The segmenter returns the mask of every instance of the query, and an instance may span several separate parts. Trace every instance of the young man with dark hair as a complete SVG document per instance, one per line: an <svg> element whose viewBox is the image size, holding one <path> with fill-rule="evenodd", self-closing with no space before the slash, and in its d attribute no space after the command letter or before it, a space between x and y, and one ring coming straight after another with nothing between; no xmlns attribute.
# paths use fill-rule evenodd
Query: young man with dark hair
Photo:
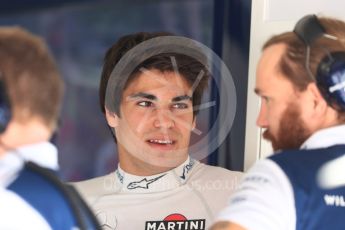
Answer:
<svg viewBox="0 0 345 230"><path fill-rule="evenodd" d="M249 229L254 230L333 229L344 229L343 217L345 216L344 201L345 192L344 173L333 171L345 167L343 159L345 151L345 93L344 89L345 75L345 23L340 20L312 15L308 15L300 20L296 25L294 32L288 32L277 35L268 40L263 47L263 52L257 68L255 92L261 97L261 109L257 119L257 125L266 129L262 136L272 143L273 149L278 153L259 162L248 172L238 190L233 196L229 205L220 215L212 230L238 230Z"/></svg>
<svg viewBox="0 0 345 230"><path fill-rule="evenodd" d="M210 74L205 64L206 59L204 56L197 59L178 52L160 52L146 58L137 65L133 64L140 54L135 54L134 50L146 44L154 39L169 39L169 33L138 33L122 37L106 53L100 86L100 96L101 108L116 139L120 163L116 171L108 175L82 182L76 183L78 189L93 207L104 227L111 229L131 230L136 229L207 229L218 211L225 206L227 198L234 188L241 174L216 167L207 166L190 157L188 153L189 149L191 132L196 126L197 108L200 104L203 91L207 86ZM116 67L126 67L126 55L130 57L129 65L134 65L128 75L122 74L116 74ZM109 103L106 100L109 95L115 99ZM148 48L146 53L152 51Z"/></svg>

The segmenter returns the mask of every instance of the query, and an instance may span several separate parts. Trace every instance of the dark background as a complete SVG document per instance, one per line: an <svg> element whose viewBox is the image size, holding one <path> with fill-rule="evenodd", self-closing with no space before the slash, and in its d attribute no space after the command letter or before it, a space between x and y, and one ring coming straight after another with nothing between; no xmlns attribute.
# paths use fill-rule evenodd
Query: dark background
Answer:
<svg viewBox="0 0 345 230"><path fill-rule="evenodd" d="M232 170L243 170L245 126L250 32L251 0L111 0L10 0L5 0L0 3L0 25L17 25L43 37L48 44L57 62L65 81L66 89L60 127L55 141L59 150L59 160L63 179L69 181L75 181L105 174L117 167L117 156L114 143L99 108L98 99L98 84L105 51L120 37L126 34L142 31L167 31L196 40L213 49L223 60L230 70L236 87L237 97L237 108L234 122L230 133L221 146L204 160L209 164L222 166ZM213 125L222 126L214 123L217 116L217 102L215 107L201 112L198 118L198 128L206 131ZM211 98L217 98L217 88L213 83L204 97L205 102ZM194 141L199 137L193 137Z"/></svg>

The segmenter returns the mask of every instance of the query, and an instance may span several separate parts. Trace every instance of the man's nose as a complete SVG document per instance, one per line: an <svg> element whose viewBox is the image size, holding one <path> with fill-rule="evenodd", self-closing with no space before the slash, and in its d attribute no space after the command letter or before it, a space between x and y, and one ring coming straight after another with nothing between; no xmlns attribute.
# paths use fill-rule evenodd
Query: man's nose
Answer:
<svg viewBox="0 0 345 230"><path fill-rule="evenodd" d="M266 105L262 102L261 101L260 110L256 121L256 125L262 128L266 128L268 127L267 114L267 110Z"/></svg>
<svg viewBox="0 0 345 230"><path fill-rule="evenodd" d="M156 112L154 123L154 126L157 128L162 128L169 129L175 126L175 122L174 117L171 111L167 109L158 109Z"/></svg>

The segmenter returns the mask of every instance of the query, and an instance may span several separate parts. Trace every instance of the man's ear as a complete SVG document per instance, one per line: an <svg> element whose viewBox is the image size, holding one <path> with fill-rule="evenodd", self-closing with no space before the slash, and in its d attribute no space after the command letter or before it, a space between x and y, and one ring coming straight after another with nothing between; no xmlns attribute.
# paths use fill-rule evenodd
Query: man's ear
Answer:
<svg viewBox="0 0 345 230"><path fill-rule="evenodd" d="M307 90L309 91L311 98L313 102L313 109L318 112L322 112L321 113L325 112L328 106L327 102L322 95L319 89L316 84L317 83L311 83L307 86Z"/></svg>
<svg viewBox="0 0 345 230"><path fill-rule="evenodd" d="M194 116L192 125L192 129L193 131L196 127L196 116Z"/></svg>
<svg viewBox="0 0 345 230"><path fill-rule="evenodd" d="M119 122L119 118L120 119L116 113L114 112L109 111L106 107L105 109L106 115L106 119L109 126L113 128L117 127Z"/></svg>

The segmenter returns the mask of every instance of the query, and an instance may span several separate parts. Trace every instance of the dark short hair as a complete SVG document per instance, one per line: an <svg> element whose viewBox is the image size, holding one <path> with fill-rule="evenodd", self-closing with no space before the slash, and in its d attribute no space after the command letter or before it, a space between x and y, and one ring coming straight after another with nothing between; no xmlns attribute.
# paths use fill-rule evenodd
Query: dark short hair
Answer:
<svg viewBox="0 0 345 230"><path fill-rule="evenodd" d="M193 106L197 106L200 105L203 92L207 86L210 74L206 66L194 58L183 54L169 52L171 53L163 53L152 56L145 60L136 67L127 79L122 76L114 76L117 78L117 82L122 82L123 88L116 88L114 93L116 98L120 102L122 97L123 92L126 88L141 72L141 67L150 70L154 69L163 72L174 72L174 67L171 60L172 55L175 58L177 66L178 72L187 83L191 86L196 81L200 71L204 71L204 75L196 87L192 96ZM124 36L119 39L113 46L109 48L105 55L99 90L100 104L102 112L105 113L105 101L107 85L111 74L116 65L127 52L139 44L150 39L162 36L173 36L173 34L166 32L155 32L151 33L145 32L141 32ZM115 103L115 113L120 117L120 103L119 103ZM198 109L194 111L194 116L198 113Z"/></svg>

